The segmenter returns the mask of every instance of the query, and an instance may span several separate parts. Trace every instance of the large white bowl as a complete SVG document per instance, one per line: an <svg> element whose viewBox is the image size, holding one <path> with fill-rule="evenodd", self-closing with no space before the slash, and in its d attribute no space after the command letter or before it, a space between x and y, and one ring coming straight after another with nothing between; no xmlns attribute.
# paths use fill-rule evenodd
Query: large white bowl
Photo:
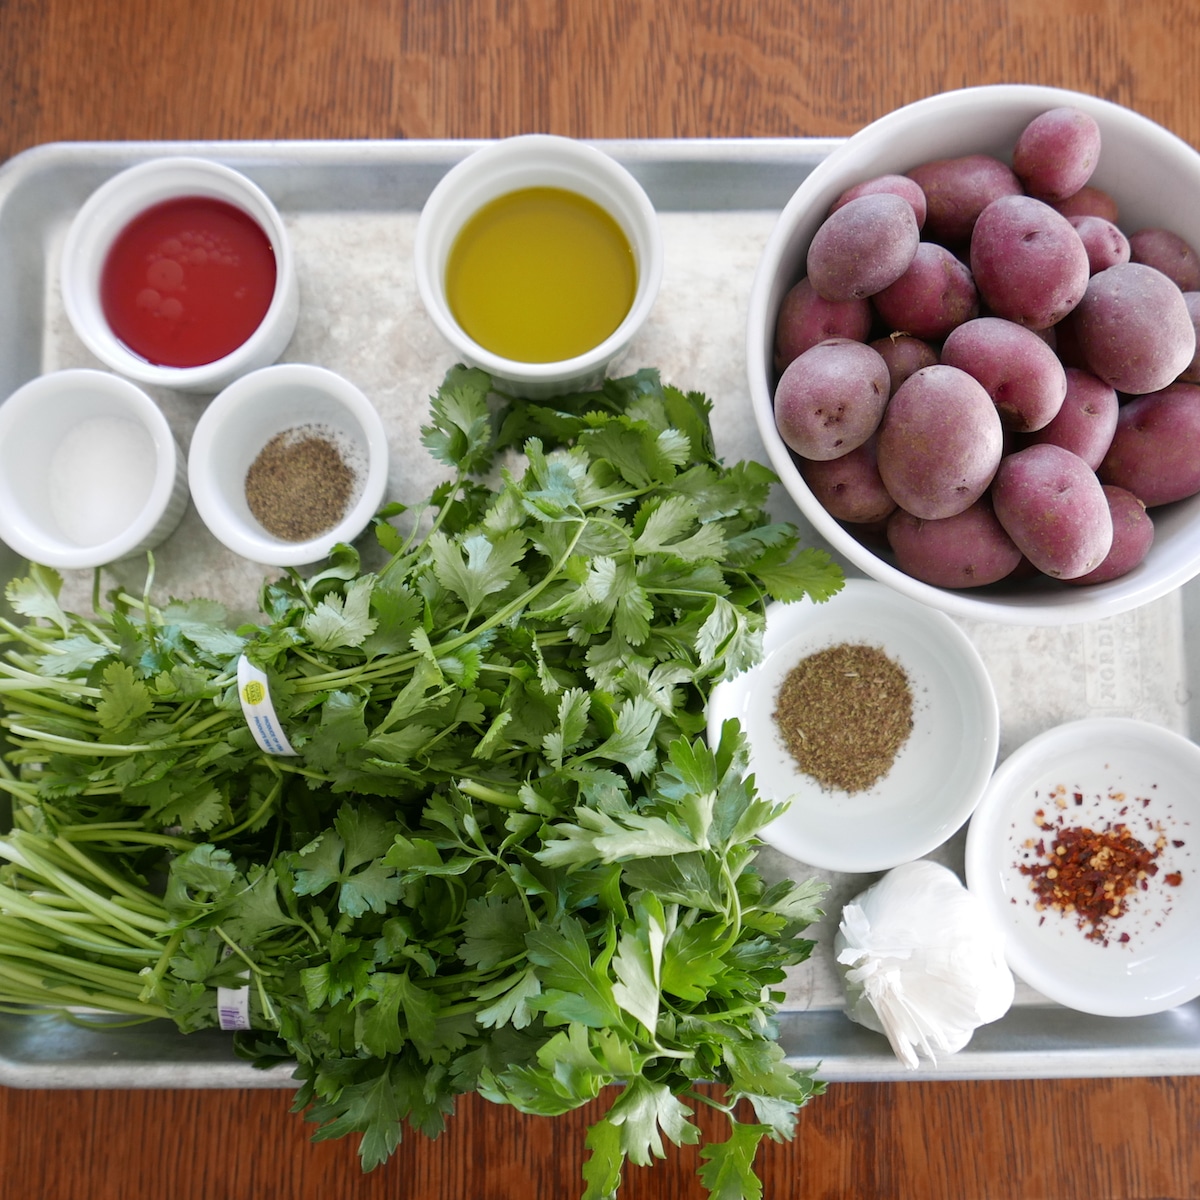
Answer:
<svg viewBox="0 0 1200 1200"><path fill-rule="evenodd" d="M1200 876L1196 871L1200 817L1200 747L1175 732L1141 721L1123 718L1093 718L1060 725L1023 744L998 769L970 822L966 846L966 873L969 889L982 899L1006 935L1006 959L1014 972L1052 1001L1089 1013L1118 1017L1156 1013L1200 996ZM1106 941L1088 939L1073 918L1050 908L1040 912L1020 864L1041 861L1035 850L1038 838L1051 847L1054 837L1034 822L1038 809L1049 821L1098 829L1125 822L1133 835L1152 849L1160 835L1164 841L1157 871L1134 896L1124 914L1111 922ZM1060 786L1067 790L1060 809L1051 794ZM1183 877L1176 887L1166 877L1176 871Z"/></svg>
<svg viewBox="0 0 1200 1200"><path fill-rule="evenodd" d="M791 453L775 428L772 398L776 377L771 358L777 312L788 289L804 275L807 247L833 200L849 185L883 173L905 173L925 160L987 152L1008 161L1017 136L1029 119L1049 108L1070 103L1091 114L1101 127L1102 151L1092 183L1110 192L1120 206L1120 224L1128 233L1147 226L1166 226L1200 247L1200 154L1179 138L1138 113L1088 95L1060 89L1019 85L996 85L939 94L894 111L857 132L814 169L785 206L761 258L750 295L747 341L749 385L754 415L771 462L790 495L820 536L864 573L913 598L959 616L1012 624L1060 624L1095 619L1126 611L1163 596L1200 573L1200 495L1153 511L1156 540L1145 561L1130 574L1105 584L1073 588L1045 578L962 592L934 587L902 573L887 555L863 544L825 511L802 479Z"/></svg>
<svg viewBox="0 0 1200 1200"><path fill-rule="evenodd" d="M763 799L791 803L785 812L762 831L763 840L802 863L827 870L860 873L886 870L930 853L965 824L988 784L997 756L999 729L997 702L991 681L976 648L949 617L870 580L849 579L843 591L825 603L773 604L768 608L762 660L750 670L716 686L707 709L709 742L716 745L724 720L738 718L749 743L750 766ZM869 788L854 794L826 787L799 770L784 744L773 715L782 680L801 658L841 643L864 643L880 648L907 673L913 697L913 729L887 774Z"/></svg>

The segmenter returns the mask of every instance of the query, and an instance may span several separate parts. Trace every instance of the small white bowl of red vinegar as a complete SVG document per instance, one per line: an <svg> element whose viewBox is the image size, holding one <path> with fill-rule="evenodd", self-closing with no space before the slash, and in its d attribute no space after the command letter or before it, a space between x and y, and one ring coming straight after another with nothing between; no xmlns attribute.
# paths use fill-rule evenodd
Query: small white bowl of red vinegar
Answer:
<svg viewBox="0 0 1200 1200"><path fill-rule="evenodd" d="M297 279L288 237L280 214L265 193L245 175L214 161L183 156L152 159L113 176L90 196L71 223L63 248L61 279L65 312L80 340L106 367L140 383L191 392L216 393L240 376L276 361L292 338L299 311Z"/></svg>

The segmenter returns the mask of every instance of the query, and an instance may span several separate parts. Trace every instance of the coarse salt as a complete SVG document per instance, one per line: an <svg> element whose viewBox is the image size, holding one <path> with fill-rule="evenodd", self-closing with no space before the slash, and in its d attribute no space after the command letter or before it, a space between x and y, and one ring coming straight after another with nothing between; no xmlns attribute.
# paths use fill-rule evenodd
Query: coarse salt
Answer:
<svg viewBox="0 0 1200 1200"><path fill-rule="evenodd" d="M52 454L48 469L51 512L65 539L81 546L99 545L119 535L135 520L150 498L156 472L156 458L152 437L139 423L122 417L102 416L83 420L69 430Z"/></svg>

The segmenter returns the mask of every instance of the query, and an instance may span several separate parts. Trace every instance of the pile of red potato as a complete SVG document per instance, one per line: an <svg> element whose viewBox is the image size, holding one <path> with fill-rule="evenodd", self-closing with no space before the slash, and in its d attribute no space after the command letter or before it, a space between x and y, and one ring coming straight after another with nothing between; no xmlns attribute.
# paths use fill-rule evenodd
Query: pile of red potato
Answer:
<svg viewBox="0 0 1200 1200"><path fill-rule="evenodd" d="M944 159L862 182L840 195L809 245L806 275L787 293L777 318L775 424L814 494L834 518L866 534L884 532L901 570L936 587L971 588L1033 571L1078 585L1117 578L1142 562L1154 538L1150 509L1200 493L1200 257L1179 235L1160 228L1123 233L1113 197L1089 183L1101 152L1100 129L1089 114L1066 106L1041 113L1018 135L1009 164L985 154Z"/></svg>

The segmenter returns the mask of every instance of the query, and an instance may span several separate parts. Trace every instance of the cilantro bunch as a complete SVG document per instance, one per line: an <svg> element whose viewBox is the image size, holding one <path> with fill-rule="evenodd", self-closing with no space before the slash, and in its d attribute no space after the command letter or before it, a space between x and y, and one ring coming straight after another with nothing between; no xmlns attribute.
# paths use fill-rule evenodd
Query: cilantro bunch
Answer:
<svg viewBox="0 0 1200 1200"><path fill-rule="evenodd" d="M581 1106L616 1084L610 1109L589 1131L586 1197L614 1195L625 1159L641 1164L699 1136L689 1103L717 1104L731 1118L730 1140L703 1149L702 1178L715 1196L760 1195L751 1162L761 1137L790 1137L797 1109L820 1086L784 1062L772 1021L785 968L807 956L819 888L766 884L753 867L757 833L779 810L756 796L737 725L706 746L704 708L711 686L758 660L767 600L827 599L841 584L837 568L765 514L772 473L754 462L726 466L714 455L705 397L663 386L653 371L543 404L494 396L483 374L456 367L433 399L423 444L454 473L423 505L383 513L375 531L385 557L371 570L349 546L309 579L292 572L262 588L263 624L231 631L209 601L167 604L118 593L86 620L60 609L54 574L37 570L7 593L26 623L0 622L11 648L0 668L2 724L12 745L0 783L46 836L69 839L105 829L105 850L121 856L117 830L132 832L121 879L148 879L145 837L162 839L161 954L141 969L143 1001L190 1029L214 1023L214 988L240 979L251 988L256 1029L239 1043L256 1061L295 1060L301 1086L296 1101L324 1138L358 1133L364 1168L386 1160L406 1123L432 1136L466 1090L548 1116ZM241 717L234 671L242 653L263 669L295 756L261 754ZM719 1101L696 1082L724 1084Z"/></svg>

